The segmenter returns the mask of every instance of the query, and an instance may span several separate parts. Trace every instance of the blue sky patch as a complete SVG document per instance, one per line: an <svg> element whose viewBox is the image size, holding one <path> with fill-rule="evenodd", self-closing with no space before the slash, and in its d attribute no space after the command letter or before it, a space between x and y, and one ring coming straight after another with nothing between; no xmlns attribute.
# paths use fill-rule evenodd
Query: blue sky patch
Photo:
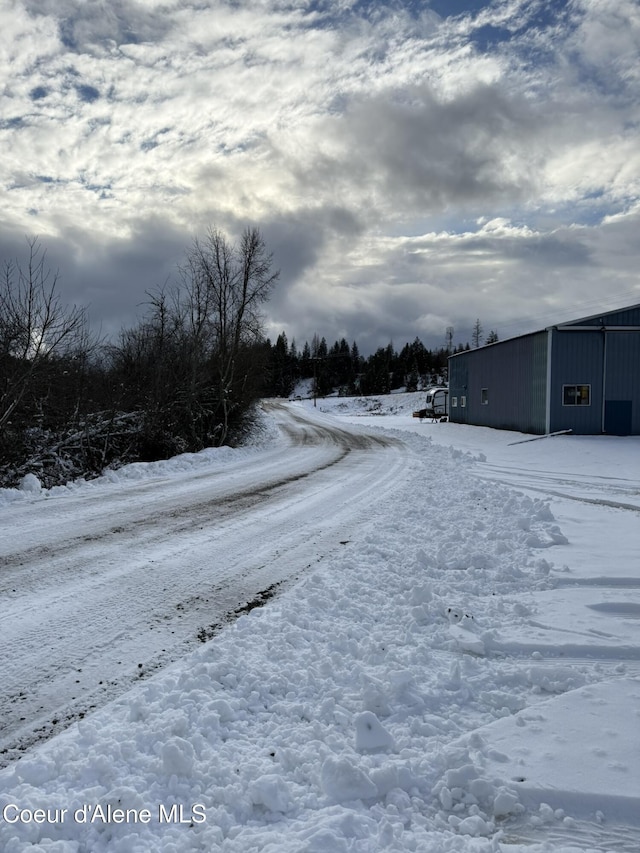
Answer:
<svg viewBox="0 0 640 853"><path fill-rule="evenodd" d="M76 90L80 100L86 103L92 103L100 98L100 93L98 89L90 85L76 85Z"/></svg>

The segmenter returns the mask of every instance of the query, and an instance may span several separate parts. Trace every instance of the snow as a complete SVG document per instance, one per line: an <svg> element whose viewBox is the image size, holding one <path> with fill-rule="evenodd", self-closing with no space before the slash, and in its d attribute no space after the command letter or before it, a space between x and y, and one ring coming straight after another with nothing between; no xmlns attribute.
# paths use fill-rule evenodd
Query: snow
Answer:
<svg viewBox="0 0 640 853"><path fill-rule="evenodd" d="M637 761L640 750L640 728L637 711L640 706L640 684L638 680L623 677L568 690L551 702L541 703L484 728L481 742L474 743L475 760L480 761L484 774L509 779L520 801L529 808L538 808L543 803L585 819L601 810L609 818L633 824L637 819L640 766ZM576 743L581 743L585 753L582 761L575 761ZM628 718L631 711L635 724L630 726ZM471 738L465 736L460 745L466 745ZM597 772L585 773L589 765Z"/></svg>
<svg viewBox="0 0 640 853"><path fill-rule="evenodd" d="M42 485L39 479L33 473L28 473L20 481L18 489L21 491L26 493L39 494L42 489Z"/></svg>
<svg viewBox="0 0 640 853"><path fill-rule="evenodd" d="M359 752L385 750L395 750L395 743L393 737L384 727L373 712L368 710L359 714L354 718L355 738L355 749Z"/></svg>
<svg viewBox="0 0 640 853"><path fill-rule="evenodd" d="M638 568L640 493L640 441L636 438L560 436L533 441L521 434L412 419L424 395L400 394L374 400L336 398L287 404L310 433L331 426L395 440L393 447L350 449L345 459L371 459L377 478L369 489L361 482L367 512L358 514L348 506L355 497L331 466L311 493L295 492L304 523L300 534L313 538L318 511L328 526L344 521L297 581L269 602L242 615L207 641L0 770L0 848L8 853L124 853L201 851L287 853L402 851L469 853L636 850L640 848L640 579ZM98 483L70 484L65 490L12 489L0 511L24 545L45 546L37 522L52 508L90 506L97 493L102 516L116 511L131 489L187 495L187 487L200 488L210 473L247 491L260 458L284 466L282 439L268 430L259 447L244 451L208 451L190 458L112 473ZM291 466L319 449L303 444L283 448ZM166 541L154 558L175 556ZM11 613L12 597L3 593L3 609ZM196 550L202 547L194 531L186 532Z"/></svg>

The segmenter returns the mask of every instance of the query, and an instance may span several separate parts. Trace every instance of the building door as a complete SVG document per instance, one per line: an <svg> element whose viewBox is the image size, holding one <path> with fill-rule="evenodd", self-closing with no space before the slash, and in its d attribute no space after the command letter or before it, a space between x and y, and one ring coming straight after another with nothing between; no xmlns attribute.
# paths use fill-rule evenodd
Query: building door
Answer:
<svg viewBox="0 0 640 853"><path fill-rule="evenodd" d="M604 433L614 435L630 435L632 428L632 400L605 400L604 423Z"/></svg>

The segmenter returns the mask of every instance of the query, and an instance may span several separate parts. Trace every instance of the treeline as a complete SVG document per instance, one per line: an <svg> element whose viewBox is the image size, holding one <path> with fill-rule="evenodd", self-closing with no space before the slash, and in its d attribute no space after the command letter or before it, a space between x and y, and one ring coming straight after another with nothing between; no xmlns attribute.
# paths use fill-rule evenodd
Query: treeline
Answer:
<svg viewBox="0 0 640 853"><path fill-rule="evenodd" d="M0 487L15 486L27 472L35 474L46 488L132 461L150 461L210 446L239 443L254 422L255 404L264 396L291 397L299 380L311 379L315 394L380 394L402 387L412 391L446 379L449 348L426 349L418 338L397 352L391 344L364 358L355 343L339 340L331 346L317 335L300 349L282 333L273 345L265 336L261 311L279 277L258 228L247 228L235 244L214 228L188 248L174 286L148 294L143 314L134 326L122 330L114 342L100 341L91 333L85 309L65 306L58 297L58 276L47 267L46 254L36 239L28 241L27 263L7 262L0 280Z"/></svg>
<svg viewBox="0 0 640 853"><path fill-rule="evenodd" d="M101 342L91 334L85 310L61 304L56 275L46 266L46 254L36 240L29 241L27 263L6 262L0 286L0 486L15 486L26 473L33 473L47 487L135 460L154 460L180 453L239 441L250 420L255 403L264 393L269 373L261 310L278 277L259 231L248 227L237 244L231 243L214 228L201 240L196 239L187 252L175 286L150 294L144 315L134 327L122 331L114 343Z"/></svg>
<svg viewBox="0 0 640 853"><path fill-rule="evenodd" d="M278 337L274 346L267 342L270 379L268 389L273 396L290 397L301 380L312 379L312 388L319 397L336 392L345 395L385 394L400 388L412 391L446 381L449 349L445 346L430 350L417 338L411 343L406 343L398 353L392 343L379 349L367 358L361 356L356 341L350 345L344 338L329 347L325 338L316 336L299 351L294 340L290 345L284 331ZM469 345L454 347L453 352L469 349Z"/></svg>

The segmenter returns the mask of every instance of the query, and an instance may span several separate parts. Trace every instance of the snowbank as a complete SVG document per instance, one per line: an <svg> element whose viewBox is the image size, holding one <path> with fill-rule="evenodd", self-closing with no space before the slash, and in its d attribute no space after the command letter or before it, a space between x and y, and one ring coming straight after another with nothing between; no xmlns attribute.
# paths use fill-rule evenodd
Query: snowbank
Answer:
<svg viewBox="0 0 640 853"><path fill-rule="evenodd" d="M257 413L255 428L250 440L241 448L220 447L208 448L196 453L183 453L169 459L150 462L142 462L130 463L116 469L107 469L101 476L88 480L82 478L70 481L64 485L45 489L36 475L32 473L25 475L17 488L0 488L0 511L2 506L22 501L32 502L36 500L74 495L86 491L92 492L115 485L126 486L127 483L157 480L188 472L195 474L199 471L228 467L278 441L279 437L268 417Z"/></svg>
<svg viewBox="0 0 640 853"><path fill-rule="evenodd" d="M220 851L224 853L339 853L343 851L406 851L480 853L512 850L547 851L637 849L640 838L640 782L637 765L640 632L636 611L597 607L599 596L572 598L563 581L580 579L580 566L571 562L571 547L547 497L521 493L475 476L482 455L440 446L410 430L403 435L415 456L414 469L393 505L372 508L371 518L304 580L262 609L252 610L196 652L0 772L0 844L7 853L29 850L63 853ZM612 556L612 573L629 578ZM37 809L50 809L49 819L37 822ZM556 610L549 603L557 591L564 597ZM549 444L537 441L541 461ZM571 660L561 639L571 638Z"/></svg>

